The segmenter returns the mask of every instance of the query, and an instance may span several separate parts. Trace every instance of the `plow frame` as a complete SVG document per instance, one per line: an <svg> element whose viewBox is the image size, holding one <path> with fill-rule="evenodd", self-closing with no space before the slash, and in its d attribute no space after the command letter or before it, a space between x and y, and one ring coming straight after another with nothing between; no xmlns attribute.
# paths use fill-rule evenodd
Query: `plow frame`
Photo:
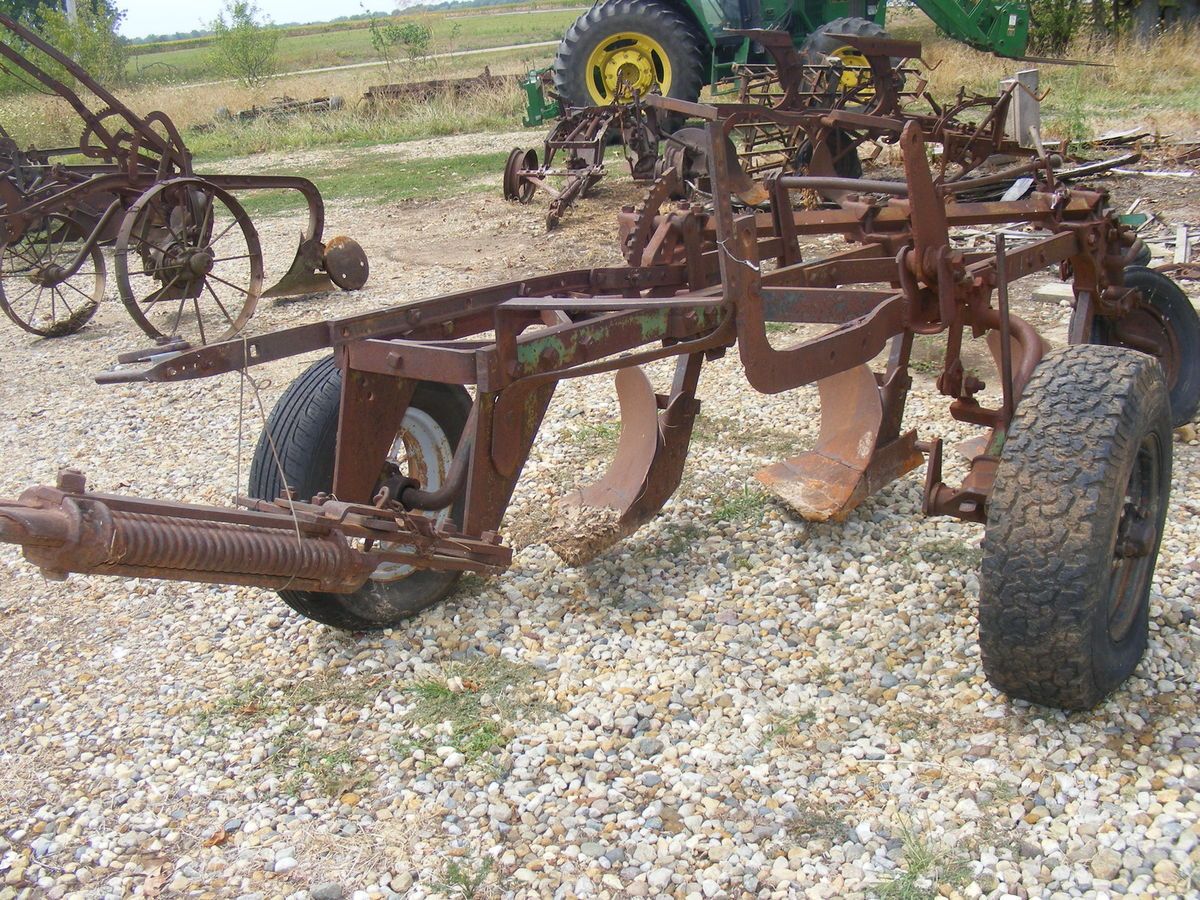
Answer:
<svg viewBox="0 0 1200 900"><path fill-rule="evenodd" d="M319 497L244 501L262 521L229 521L230 511L156 503L155 513L248 528L264 524L387 541L407 534L404 562L420 568L498 571L509 559L496 534L555 389L565 379L616 372L623 431L607 475L565 499L569 505L607 507L619 520L609 537L619 540L653 517L678 487L699 404L696 391L703 364L736 346L749 384L765 394L816 384L824 413L816 447L762 470L758 477L810 520L840 520L867 496L929 458L925 511L982 522L1005 430L1043 347L1037 331L1007 310L1007 284L1055 263L1070 267L1083 302L1128 303L1120 276L1135 239L1106 209L1102 192L1060 190L1006 203L958 202L949 187L935 184L919 127L910 122L900 140L907 180L872 185L880 195L846 202L839 209L793 210L787 196L832 179L784 175L771 183L776 212L738 214L727 191L719 191L711 214L696 208L666 217L680 237L662 260L629 267L560 272L158 357L127 355L124 367L98 377L101 382L176 381L225 373L316 350L331 349L343 375L332 491ZM475 386L474 406L446 477L437 491L404 480L379 487L382 463L418 382ZM940 480L941 444L902 427L913 341L917 334L945 334L945 359L937 383L955 418L986 429L963 485L951 488ZM1012 251L958 251L949 242L952 229L990 223L1025 223L1045 231L1045 237ZM1002 404L992 409L979 404L983 382L964 368L961 351L964 335L988 336L1001 378ZM336 590L353 590L382 558L387 545L367 542L363 557L305 577ZM820 234L843 234L853 246L823 259L804 262L797 239ZM730 120L708 124L710 177L723 186ZM769 322L830 326L828 331L776 349L767 337ZM72 544L30 556L52 571L79 570L89 556ZM668 393L656 393L639 366L674 357L677 367ZM465 500L462 522L436 524L418 514ZM61 490L28 498L40 509L95 496ZM241 556L239 580L279 587L279 574L257 575ZM885 370L878 374L868 365L890 345ZM197 577L157 566L155 577ZM198 581L229 578L229 564Z"/></svg>

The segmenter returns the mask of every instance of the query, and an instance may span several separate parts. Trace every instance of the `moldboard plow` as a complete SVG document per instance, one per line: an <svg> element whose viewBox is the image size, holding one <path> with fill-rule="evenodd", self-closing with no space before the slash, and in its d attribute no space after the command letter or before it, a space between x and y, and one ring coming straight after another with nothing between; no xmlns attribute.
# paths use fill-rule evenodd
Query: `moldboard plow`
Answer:
<svg viewBox="0 0 1200 900"><path fill-rule="evenodd" d="M1170 408L1162 370L1153 357L1119 347L1075 345L1048 355L1036 330L1008 309L1009 283L1056 264L1072 277L1077 299L1072 335L1087 336L1097 318L1121 319L1145 299L1122 281L1139 242L1107 209L1104 193L1044 186L1018 202L959 202L952 186L936 184L919 124L908 123L899 139L906 179L887 183L785 174L768 182L770 212L736 213L727 157L729 121L704 126L713 203L654 215L633 265L549 274L139 361L100 376L101 382L176 381L232 373L297 354L333 350L286 389L260 438L242 510L91 494L77 471L0 506L0 539L25 546L26 556L53 578L75 572L259 585L276 589L299 612L337 628L385 628L443 598L461 571L498 572L511 561L498 533L506 508L560 380L615 373L623 428L611 468L599 481L563 498L558 507L582 537L562 555L580 563L654 517L679 485L700 402L696 393L705 363L736 348L749 385L769 395L815 383L823 403L817 445L761 471L759 478L807 519L839 521L873 492L926 461L925 512L987 523L980 593L980 642L988 678L1008 694L1063 707L1090 707L1131 672L1145 647L1149 587L1166 513L1171 467ZM946 348L937 385L955 419L981 428L963 484L943 483L941 440L903 421L916 336L940 335ZM1004 223L1033 226L1041 237L1013 250L956 251L950 238L957 228ZM992 405L983 402L983 381L962 364L963 338L986 338L997 363ZM844 235L850 246L823 259L803 260L800 236ZM837 209L795 210L791 195L826 186L843 193ZM767 338L771 321L809 325L798 342L777 348ZM640 366L674 358L671 387L657 394Z"/></svg>

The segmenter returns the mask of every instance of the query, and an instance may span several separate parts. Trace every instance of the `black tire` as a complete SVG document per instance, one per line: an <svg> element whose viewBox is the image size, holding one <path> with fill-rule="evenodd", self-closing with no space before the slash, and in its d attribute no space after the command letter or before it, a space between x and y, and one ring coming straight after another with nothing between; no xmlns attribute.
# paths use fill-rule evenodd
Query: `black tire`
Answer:
<svg viewBox="0 0 1200 900"><path fill-rule="evenodd" d="M591 76L587 70L590 56L605 39L624 32L636 31L655 40L667 54L672 73L671 84L665 92L668 96L688 101L697 101L704 82L706 43L697 26L671 4L657 0L607 0L592 7L569 28L559 46L554 63L555 88L570 107L598 105L586 86ZM665 133L674 130L671 123L665 123Z"/></svg>
<svg viewBox="0 0 1200 900"><path fill-rule="evenodd" d="M1162 273L1140 266L1130 266L1125 269L1125 285L1140 291L1146 303L1121 319L1095 318L1091 342L1111 346L1131 346L1127 341L1130 337L1157 343L1164 348L1164 352L1155 355L1164 370L1170 397L1172 424L1178 427L1190 423L1200 408L1200 316L1183 290L1172 280Z"/></svg>
<svg viewBox="0 0 1200 900"><path fill-rule="evenodd" d="M277 403L256 448L249 476L249 495L272 501L283 494L284 481L266 435L271 435L288 485L296 491L297 499L306 500L332 486L342 375L331 357L314 363L287 388ZM418 570L391 581L372 579L352 595L304 591L279 591L281 597L289 606L308 618L339 629L359 631L390 627L437 603L451 590L461 573ZM450 447L458 446L471 406L471 396L460 386L420 382L409 405L432 419L445 435ZM462 523L462 500L449 510L455 523Z"/></svg>
<svg viewBox="0 0 1200 900"><path fill-rule="evenodd" d="M862 163L856 147L842 154L842 150L852 141L847 133L840 129L832 129L824 141L834 162L834 173L837 177L858 179L863 175ZM795 171L805 171L812 158L812 145L806 140L797 151L794 166Z"/></svg>
<svg viewBox="0 0 1200 900"><path fill-rule="evenodd" d="M1009 696L1064 709L1092 708L1135 669L1147 645L1149 592L1167 510L1171 473L1171 433L1166 390L1160 367L1153 358L1122 348L1078 344L1047 355L1032 376L1007 435L988 508L980 583L979 640L984 670L990 682Z"/></svg>
<svg viewBox="0 0 1200 900"><path fill-rule="evenodd" d="M889 33L880 25L872 20L859 17L842 17L823 24L807 36L799 51L805 64L821 64L827 56L845 45L845 42L833 36L843 34L872 37L890 37Z"/></svg>

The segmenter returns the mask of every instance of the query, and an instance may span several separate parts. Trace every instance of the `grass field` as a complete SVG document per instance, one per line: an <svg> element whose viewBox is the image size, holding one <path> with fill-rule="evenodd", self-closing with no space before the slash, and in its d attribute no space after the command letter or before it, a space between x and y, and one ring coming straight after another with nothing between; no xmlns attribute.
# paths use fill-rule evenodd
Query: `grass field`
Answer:
<svg viewBox="0 0 1200 900"><path fill-rule="evenodd" d="M381 68L359 68L305 75L281 75L254 92L233 84L134 84L119 88L116 93L138 113L163 110L178 124L201 169L213 170L221 161L263 153L326 147L351 148L461 133L513 130L519 126L524 101L515 76L552 61L553 47L407 63L390 73ZM1162 38L1151 52L1135 46L1112 48L1076 47L1073 54L1110 61L1111 67L1042 66L1044 133L1049 137L1083 138L1130 125L1148 126L1164 133L1193 135L1200 130L1200 35L1171 34ZM937 35L931 23L919 16L903 15L890 24L896 35L924 41L930 90L938 100L949 101L959 89L994 94L998 80L1028 65L972 51ZM486 64L496 74L514 75L510 88L464 101L419 103L374 114L358 103L367 86L391 81L457 77L478 74ZM448 35L454 23L463 25L454 39L476 45L553 37L560 33L577 12L561 10L514 15L493 13L435 17L437 34ZM78 140L79 121L60 99L32 94L0 100L0 120L19 143L46 146L70 145ZM262 120L247 124L213 123L214 112L221 107L238 111L285 94L302 99L339 94L347 101L343 110L277 122ZM296 42L328 42L327 52L336 53L332 38L349 35L366 41L364 30L341 29L323 36L304 32ZM355 173L339 172L347 192L334 185L336 195L351 196ZM200 50L149 53L146 58ZM293 45L292 64L303 58ZM325 174L310 172L323 186ZM395 197L412 196L399 186ZM532 132L527 144L538 142Z"/></svg>
<svg viewBox="0 0 1200 900"><path fill-rule="evenodd" d="M532 12L500 11L484 15L436 14L401 18L393 21L419 21L432 30L431 53L452 52L559 39L579 14L574 8ZM380 60L372 46L370 31L363 22L362 27L326 29L308 28L283 35L278 44L278 69L283 72ZM186 82L213 78L210 42L180 41L183 47L175 50L168 44L149 46L162 48L153 53L142 50L129 59L128 76L135 82ZM403 57L393 68L393 73L402 78L414 64Z"/></svg>

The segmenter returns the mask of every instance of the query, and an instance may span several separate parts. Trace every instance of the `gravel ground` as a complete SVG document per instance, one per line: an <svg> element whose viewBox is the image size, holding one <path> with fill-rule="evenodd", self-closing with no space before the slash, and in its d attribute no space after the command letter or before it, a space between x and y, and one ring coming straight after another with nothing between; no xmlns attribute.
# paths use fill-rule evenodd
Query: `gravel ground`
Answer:
<svg viewBox="0 0 1200 900"><path fill-rule="evenodd" d="M839 525L808 525L756 490L752 472L816 439L816 391L764 398L748 389L732 356L707 367L700 386L704 412L683 488L656 520L587 566L566 568L543 543L521 547L508 574L487 581L471 576L449 600L400 629L368 635L342 634L299 618L268 591L104 578L49 582L8 548L0 556L6 586L0 594L0 896L414 896L623 897L1196 895L1200 882L1200 715L1195 679L1200 633L1194 606L1200 583L1200 447L1177 440L1173 502L1153 590L1150 647L1135 676L1094 712L1069 715L1008 701L984 681L975 637L980 526L920 518L920 472L887 488ZM94 487L196 501L225 502L243 480L262 415L249 398L240 416L235 376L168 386L96 387L88 377L139 342L132 324L112 302L82 334L49 343L0 327L5 366L0 493L11 496L69 462L87 470ZM612 211L635 192L615 181L543 244L540 207L514 209L490 198L372 210L333 209L331 220L365 243L374 269L368 290L262 306L252 332L534 271L616 261ZM561 387L513 505L514 532L566 486L599 471L615 437L610 381L597 378ZM966 437L921 373L908 412L925 436ZM310 359L294 359L259 370L266 408ZM1061 340L1064 309L1018 305ZM266 223L264 245L286 245L292 225Z"/></svg>

